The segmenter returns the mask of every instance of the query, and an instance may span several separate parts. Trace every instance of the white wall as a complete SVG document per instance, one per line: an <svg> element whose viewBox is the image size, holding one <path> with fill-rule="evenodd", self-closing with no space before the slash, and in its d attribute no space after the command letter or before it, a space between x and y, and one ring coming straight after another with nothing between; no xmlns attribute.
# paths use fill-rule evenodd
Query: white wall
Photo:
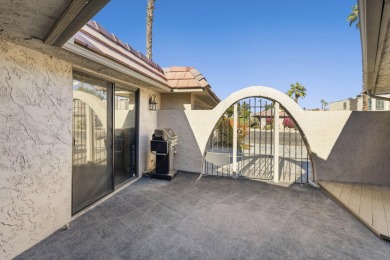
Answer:
<svg viewBox="0 0 390 260"><path fill-rule="evenodd" d="M60 228L70 221L71 215L71 193L72 137L71 133L72 121L72 74L71 65L67 63L35 51L4 41L0 39L0 259L10 259Z"/></svg>

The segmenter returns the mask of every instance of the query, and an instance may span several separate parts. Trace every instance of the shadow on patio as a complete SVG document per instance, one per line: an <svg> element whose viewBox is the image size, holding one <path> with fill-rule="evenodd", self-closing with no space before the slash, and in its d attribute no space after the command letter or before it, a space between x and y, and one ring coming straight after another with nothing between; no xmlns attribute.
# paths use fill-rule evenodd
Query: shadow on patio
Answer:
<svg viewBox="0 0 390 260"><path fill-rule="evenodd" d="M17 259L155 259L241 259L276 258L295 259L320 258L385 259L390 253L390 244L380 239L344 209L319 190L307 185L293 185L287 188L250 180L219 177L204 177L195 183L198 175L180 172L172 182L144 178L126 188L105 202L71 222L69 230L59 231L17 257Z"/></svg>

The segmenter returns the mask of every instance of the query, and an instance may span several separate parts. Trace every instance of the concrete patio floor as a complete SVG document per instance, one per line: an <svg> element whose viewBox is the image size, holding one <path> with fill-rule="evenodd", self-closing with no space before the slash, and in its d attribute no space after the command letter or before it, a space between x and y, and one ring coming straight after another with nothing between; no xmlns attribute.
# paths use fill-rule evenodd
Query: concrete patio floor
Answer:
<svg viewBox="0 0 390 260"><path fill-rule="evenodd" d="M309 258L348 259L387 259L390 254L390 243L382 240L321 190L307 185L293 185L288 188L250 180L219 177L204 177L195 184L198 175L181 172L172 182L143 178L70 223L70 229L57 232L27 251L17 257L17 259L305 259Z"/></svg>

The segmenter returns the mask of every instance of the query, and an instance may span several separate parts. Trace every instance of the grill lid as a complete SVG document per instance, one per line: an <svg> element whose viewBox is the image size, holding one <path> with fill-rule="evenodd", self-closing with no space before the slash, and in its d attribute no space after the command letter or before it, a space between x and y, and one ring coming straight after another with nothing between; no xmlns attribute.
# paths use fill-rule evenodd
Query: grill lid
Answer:
<svg viewBox="0 0 390 260"><path fill-rule="evenodd" d="M164 128L162 129L155 129L154 134L154 136L158 138L162 138L167 141L172 140L178 139L176 138L178 137L177 134L170 128Z"/></svg>

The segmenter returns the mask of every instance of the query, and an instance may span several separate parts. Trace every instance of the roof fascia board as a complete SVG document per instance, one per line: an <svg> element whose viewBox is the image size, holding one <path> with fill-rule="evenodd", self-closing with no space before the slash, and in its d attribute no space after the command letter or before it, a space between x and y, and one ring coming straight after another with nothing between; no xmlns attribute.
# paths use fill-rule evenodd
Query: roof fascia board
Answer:
<svg viewBox="0 0 390 260"><path fill-rule="evenodd" d="M139 71L148 76L162 83L166 83L165 76L153 67L146 63L135 57L131 57L126 53L119 51L112 47L108 46L104 44L100 44L98 40L92 38L87 34L81 34L80 32L80 36L90 42L92 46L96 46L97 50L96 52L98 56L100 52L102 55L106 55L110 57L115 61L126 64L135 70ZM79 45L76 40L73 44ZM89 46L89 44L86 45Z"/></svg>
<svg viewBox="0 0 390 260"><path fill-rule="evenodd" d="M91 77L100 78L109 82L115 82L115 84L123 87L127 89L133 90L137 90L140 86L118 79L114 77L109 76L105 74L102 74L98 72L81 66L77 64L73 64L73 70L82 74L85 74L91 76Z"/></svg>
<svg viewBox="0 0 390 260"><path fill-rule="evenodd" d="M206 91L207 93L212 100L217 104L221 102L221 101L217 95L208 87L207 86Z"/></svg>
<svg viewBox="0 0 390 260"><path fill-rule="evenodd" d="M377 84L378 75L380 70L381 63L383 56L383 51L386 40L388 36L388 29L390 18L390 5L387 0L384 4L382 12L382 16L379 35L378 44L377 56L375 66L373 79L374 81L374 85L373 94L375 94L375 92Z"/></svg>
<svg viewBox="0 0 390 260"><path fill-rule="evenodd" d="M200 88L197 89L193 88L191 89L172 89L172 91L170 92L177 93L188 93L199 92L203 92L204 90Z"/></svg>
<svg viewBox="0 0 390 260"><path fill-rule="evenodd" d="M101 44L103 44L104 48L107 48L114 53L119 55L122 56L124 55L131 59L135 66L139 67L140 66L144 66L144 68L137 68L145 71L145 67L154 72L156 75L165 79L165 75L161 72L149 64L147 63L138 56L136 56L132 53L126 50L121 47L121 50L117 50L117 44L109 40L104 36L98 32L92 29L88 26L84 26L80 31L80 32L84 38L87 37L89 41L92 38L93 41L102 42ZM145 73L149 73L146 70Z"/></svg>
<svg viewBox="0 0 390 260"><path fill-rule="evenodd" d="M138 73L115 62L100 56L94 53L76 45L68 41L63 46L63 48L71 52L86 58L89 60L94 61L98 63L125 74L142 81L151 85L155 87L163 92L171 92L170 88L150 78Z"/></svg>
<svg viewBox="0 0 390 260"><path fill-rule="evenodd" d="M359 8L360 31L361 37L362 50L363 62L364 86L365 90L370 90L372 91L375 87L374 77L375 75L375 65L377 61L381 57L378 57L378 46L380 29L381 25L383 6L383 0L359 0L358 4Z"/></svg>
<svg viewBox="0 0 390 260"><path fill-rule="evenodd" d="M60 47L64 44L83 26L99 11L111 0L73 0L52 28L49 33L46 37L44 41L45 44L49 44Z"/></svg>

